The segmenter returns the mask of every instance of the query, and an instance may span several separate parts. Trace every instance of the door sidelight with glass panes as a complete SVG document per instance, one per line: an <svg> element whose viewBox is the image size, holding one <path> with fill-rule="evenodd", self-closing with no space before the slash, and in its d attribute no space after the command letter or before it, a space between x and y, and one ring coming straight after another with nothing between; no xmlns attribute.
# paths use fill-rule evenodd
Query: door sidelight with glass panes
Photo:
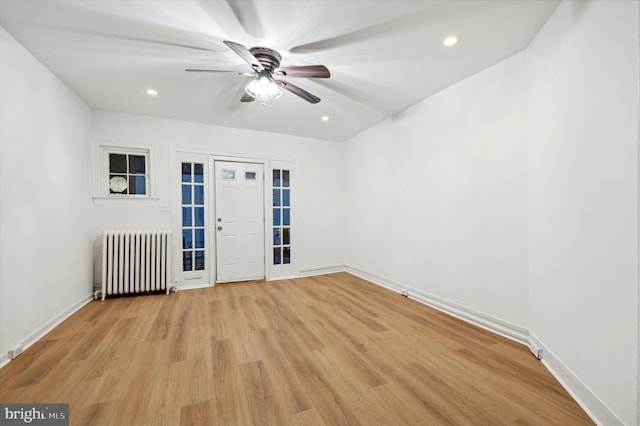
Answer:
<svg viewBox="0 0 640 426"><path fill-rule="evenodd" d="M291 264L291 196L290 171L282 169L274 169L272 176L273 222L273 261L274 265Z"/></svg>

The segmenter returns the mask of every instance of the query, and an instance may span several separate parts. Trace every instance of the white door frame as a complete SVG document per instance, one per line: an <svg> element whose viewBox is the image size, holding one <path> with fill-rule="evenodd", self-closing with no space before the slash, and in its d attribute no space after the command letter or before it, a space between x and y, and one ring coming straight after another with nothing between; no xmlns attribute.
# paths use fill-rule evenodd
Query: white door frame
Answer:
<svg viewBox="0 0 640 426"><path fill-rule="evenodd" d="M267 265L267 250L270 248L268 236L271 229L270 224L267 219L271 216L269 209L270 197L266 196L269 194L269 184L268 173L270 169L268 160L257 158L216 155L209 155L209 181L208 183L210 187L208 196L210 200L211 207L208 216L209 223L213 225L209 231L209 240L213 242L210 247L210 252L209 265L214 286L217 282L217 269L216 260L217 256L216 231L216 219L215 214L216 210L215 201L215 173L211 171L215 170L215 162L217 161L258 164L262 165L263 172L264 176L263 181L263 240L265 257L264 262L264 272L265 280L269 280L269 275L270 269Z"/></svg>
<svg viewBox="0 0 640 426"><path fill-rule="evenodd" d="M211 170L209 169L208 154L193 152L176 150L171 156L171 162L175 168L175 172L173 180L175 199L173 213L176 232L174 232L174 259L172 267L174 268L174 284L183 284L178 288L183 289L198 288L210 286L212 282L213 273L211 259L213 251L212 246L211 234L210 210L212 210L212 200L209 199L210 185L210 178ZM197 271L183 273L182 256L182 220L181 197L182 176L181 167L181 162L195 162L204 164L205 168L204 182L205 212L205 270L201 272ZM182 276L182 280L177 279Z"/></svg>
<svg viewBox="0 0 640 426"><path fill-rule="evenodd" d="M293 160L281 160L275 159L269 161L269 169L264 172L269 176L265 179L268 190L266 202L267 218L273 219L273 199L272 188L273 170L277 169L290 171L290 195L291 205L290 220L292 231L291 230L290 242L293 249L292 259L299 259L299 242L298 235L300 234L297 222L297 190L298 186L296 170L296 162ZM266 224L268 243L267 247L268 251L265 252L267 264L266 268L269 275L269 279L285 279L294 278L299 276L299 260L294 260L289 264L284 264L274 265L273 251L273 228L272 219Z"/></svg>

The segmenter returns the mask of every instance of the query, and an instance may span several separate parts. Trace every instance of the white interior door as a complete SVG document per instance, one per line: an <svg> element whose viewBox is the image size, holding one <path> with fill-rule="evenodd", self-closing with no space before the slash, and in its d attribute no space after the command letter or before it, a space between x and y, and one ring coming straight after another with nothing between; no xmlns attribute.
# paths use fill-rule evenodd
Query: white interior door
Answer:
<svg viewBox="0 0 640 426"><path fill-rule="evenodd" d="M265 278L264 243L264 177L263 164L237 162L215 161L215 214L216 252L216 282L230 282Z"/></svg>

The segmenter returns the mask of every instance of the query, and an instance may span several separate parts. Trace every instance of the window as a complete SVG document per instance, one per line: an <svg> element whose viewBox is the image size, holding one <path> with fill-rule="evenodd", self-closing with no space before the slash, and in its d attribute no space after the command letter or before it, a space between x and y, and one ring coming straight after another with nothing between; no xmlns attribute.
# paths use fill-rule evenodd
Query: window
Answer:
<svg viewBox="0 0 640 426"><path fill-rule="evenodd" d="M272 229L273 235L273 261L274 265L291 264L291 205L290 170L274 169L273 172L272 188L273 210L273 225Z"/></svg>
<svg viewBox="0 0 640 426"><path fill-rule="evenodd" d="M149 193L148 162L148 151L144 150L117 150L106 149L107 175L107 190L106 194L111 197L148 197Z"/></svg>
<svg viewBox="0 0 640 426"><path fill-rule="evenodd" d="M205 269L205 198L204 163L198 163L182 162L181 167L182 171L181 186L182 227L182 257L183 271L200 271Z"/></svg>

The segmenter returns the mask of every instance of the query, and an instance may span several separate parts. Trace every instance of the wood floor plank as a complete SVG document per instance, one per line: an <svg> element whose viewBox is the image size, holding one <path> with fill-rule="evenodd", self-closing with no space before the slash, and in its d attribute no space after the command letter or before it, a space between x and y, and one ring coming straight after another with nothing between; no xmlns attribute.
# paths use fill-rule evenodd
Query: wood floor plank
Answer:
<svg viewBox="0 0 640 426"><path fill-rule="evenodd" d="M578 405L526 347L344 272L291 280L229 284L165 295L130 296L89 303L0 370L0 401L30 403L70 403L71 425L112 425L135 424L174 425L374 425L439 424L474 425L497 424L531 425L546 424L581 425L594 424Z"/></svg>
<svg viewBox="0 0 640 426"><path fill-rule="evenodd" d="M290 416L287 420L286 425L295 426L317 426L326 425L315 409L310 409L295 414Z"/></svg>
<svg viewBox="0 0 640 426"><path fill-rule="evenodd" d="M267 426L276 426L284 424L285 420L287 416L283 408L283 401L276 388L265 365L262 361L255 361L238 365L241 375L244 387L244 391L251 415L255 424ZM273 372L270 374L277 374L277 372Z"/></svg>
<svg viewBox="0 0 640 426"><path fill-rule="evenodd" d="M313 408L313 403L296 375L291 374L292 367L272 333L268 330L263 329L255 332L254 337L259 344L260 348L261 358L265 364L266 368L273 373L271 377L274 382L274 386L281 395L284 413L293 414L305 411Z"/></svg>

